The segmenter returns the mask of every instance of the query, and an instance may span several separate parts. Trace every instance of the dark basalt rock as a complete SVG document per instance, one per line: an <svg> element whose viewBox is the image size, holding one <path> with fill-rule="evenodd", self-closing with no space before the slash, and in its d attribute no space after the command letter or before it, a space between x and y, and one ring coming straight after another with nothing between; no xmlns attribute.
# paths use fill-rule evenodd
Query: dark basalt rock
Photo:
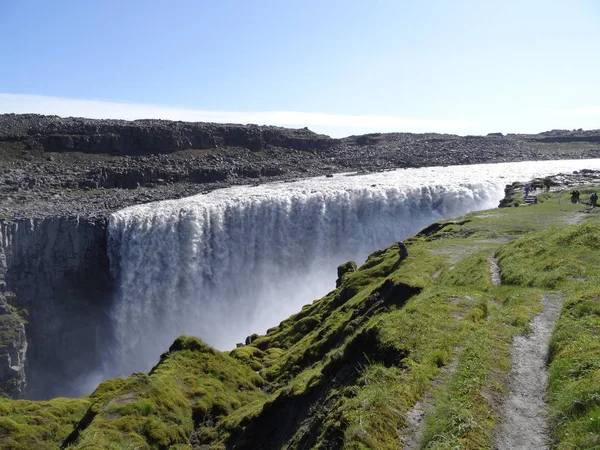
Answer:
<svg viewBox="0 0 600 450"><path fill-rule="evenodd" d="M254 333L253 334L247 337L246 337L245 341L245 345L249 345L256 340L259 336L258 334Z"/></svg>
<svg viewBox="0 0 600 450"><path fill-rule="evenodd" d="M46 152L68 152L99 153L121 155L140 155L152 153L162 153L190 149L211 149L221 147L243 147L257 152L269 145L301 150L325 149L335 141L327 136L317 134L307 129L291 129L269 126L184 122L160 120L97 120L81 118L61 118L57 116L44 116L31 114L23 115L8 114L0 117L0 141L23 140L31 149L41 149Z"/></svg>

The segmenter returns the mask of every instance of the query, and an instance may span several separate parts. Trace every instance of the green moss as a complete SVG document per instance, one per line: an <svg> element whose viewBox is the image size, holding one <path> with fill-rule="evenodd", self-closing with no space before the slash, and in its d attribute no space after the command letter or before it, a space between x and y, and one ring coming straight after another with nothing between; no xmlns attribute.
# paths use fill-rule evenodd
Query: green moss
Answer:
<svg viewBox="0 0 600 450"><path fill-rule="evenodd" d="M234 358L244 362L249 365L252 369L256 371L260 370L264 367L263 360L265 356L265 353L256 347L250 346L246 346L238 348L231 351L229 355Z"/></svg>
<svg viewBox="0 0 600 450"><path fill-rule="evenodd" d="M127 446L145 448L170 448L176 445L187 446L191 440L203 445L198 441L214 435L214 428L220 420L241 406L264 396L260 389L264 382L252 369L236 359L216 351L196 338L182 336L176 340L149 374L134 374L128 379L103 383L91 396L97 399L90 409L89 414L93 418L87 423L81 423L79 432L71 436L72 448L88 448L95 445L101 448L123 448ZM194 433L200 428L204 429L203 434Z"/></svg>
<svg viewBox="0 0 600 450"><path fill-rule="evenodd" d="M23 316L27 313L23 311L19 311L11 305L6 302L11 300L0 293L0 305L4 308L5 312L0 314L0 348L7 347L11 345L16 340L20 340L21 338L22 328L26 321Z"/></svg>
<svg viewBox="0 0 600 450"><path fill-rule="evenodd" d="M106 395L109 395L120 389L126 382L126 380L121 378L114 378L105 381L100 384L94 391L90 396L90 400L97 400L101 398Z"/></svg>
<svg viewBox="0 0 600 450"><path fill-rule="evenodd" d="M19 329L23 322L17 315L13 314L5 314L0 316L0 347L6 347L10 345L13 341L20 338L20 334Z"/></svg>
<svg viewBox="0 0 600 450"><path fill-rule="evenodd" d="M90 405L90 401L86 399L75 399L59 398L44 402L38 402L22 400L0 399L0 448L18 450L41 449L57 449L62 441L68 435Z"/></svg>

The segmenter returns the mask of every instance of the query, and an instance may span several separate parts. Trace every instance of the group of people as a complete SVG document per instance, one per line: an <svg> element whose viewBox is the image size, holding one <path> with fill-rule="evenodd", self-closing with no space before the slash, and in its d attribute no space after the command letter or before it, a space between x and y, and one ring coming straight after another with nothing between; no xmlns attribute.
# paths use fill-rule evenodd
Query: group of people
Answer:
<svg viewBox="0 0 600 450"><path fill-rule="evenodd" d="M580 199L580 192L577 190L573 190L570 194L572 203L579 203ZM593 192L590 197L589 204L592 207L597 207L598 197L597 192Z"/></svg>
<svg viewBox="0 0 600 450"><path fill-rule="evenodd" d="M528 184L527 183L524 187L524 193L526 198L528 196L530 191L534 193L537 189L537 185L532 183Z"/></svg>
<svg viewBox="0 0 600 450"><path fill-rule="evenodd" d="M538 188L542 191L544 190L549 191L550 190L551 180L547 178L543 180L543 184L541 184L537 182L529 183L524 186L524 197L528 197L530 192L536 192Z"/></svg>
<svg viewBox="0 0 600 450"><path fill-rule="evenodd" d="M574 190L570 193L571 197L571 202L575 204L575 203L579 203L580 192L578 190Z"/></svg>

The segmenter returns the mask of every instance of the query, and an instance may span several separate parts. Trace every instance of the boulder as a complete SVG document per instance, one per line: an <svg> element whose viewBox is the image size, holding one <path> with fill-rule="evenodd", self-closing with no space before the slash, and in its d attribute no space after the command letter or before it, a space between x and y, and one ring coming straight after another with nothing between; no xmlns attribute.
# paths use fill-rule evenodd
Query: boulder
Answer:
<svg viewBox="0 0 600 450"><path fill-rule="evenodd" d="M340 287L345 279L345 275L349 273L354 272L357 268L357 264L353 261L349 261L337 267L337 275L338 277L336 281L336 287Z"/></svg>

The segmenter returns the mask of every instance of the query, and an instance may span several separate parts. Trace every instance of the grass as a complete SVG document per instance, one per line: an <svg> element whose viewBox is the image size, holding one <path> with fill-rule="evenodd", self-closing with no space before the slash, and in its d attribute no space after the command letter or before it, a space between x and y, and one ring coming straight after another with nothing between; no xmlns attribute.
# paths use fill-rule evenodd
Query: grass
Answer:
<svg viewBox="0 0 600 450"><path fill-rule="evenodd" d="M69 448L80 449L100 448L107 449L139 448L147 449L188 448L190 442L202 445L214 438L214 423L244 404L264 396L260 389L264 381L250 368L225 354L216 351L196 338L183 336L178 338L149 374L136 374L125 380L101 384L92 396L95 400L74 433L70 437L67 442L74 444Z"/></svg>
<svg viewBox="0 0 600 450"><path fill-rule="evenodd" d="M497 406L504 391L504 381L510 369L510 350L512 340L516 334L526 332L531 316L540 310L540 293L534 290L524 290L501 287L489 290L490 299L486 302L488 314L479 313L480 321L485 317L485 326L474 326L463 342L463 347L458 358L457 368L447 385L443 386L437 393L433 409L427 420L422 445L424 449L477 449L490 447L493 428L498 422Z"/></svg>
<svg viewBox="0 0 600 450"><path fill-rule="evenodd" d="M590 286L589 290L572 296L566 303L554 333L551 345L552 360L549 373L549 399L551 407L551 418L555 431L555 436L558 449L584 448L600 448L600 289Z"/></svg>
<svg viewBox="0 0 600 450"><path fill-rule="evenodd" d="M514 335L527 331L529 321L540 309L541 288L526 286L491 286L488 258L509 241L562 222L573 212L570 206L549 197L548 201L535 206L469 216L459 223L451 221L409 240L409 259L397 265L397 251L394 247L374 254L362 267L348 276L340 288L286 321L252 343L267 351L271 344L286 349L281 359L263 373L267 379L281 382L282 388L273 394L271 400L281 412L303 399L320 403L306 414L296 419L296 427L277 437L264 423L264 417L272 417L272 413L261 411L228 423L233 430L246 420L290 448L324 448L339 446L347 448L399 448L406 423L405 414L425 393L450 362L456 359L458 364L448 383L435 394L438 399L426 429L424 443L428 448L446 448L448 441L470 449L491 444L491 433L498 419L496 410L504 380L510 368L510 348ZM390 306L362 323L352 319L349 311L357 312L367 302L376 286L386 280L420 289L404 303ZM292 332L294 324L318 315L314 330L303 337ZM364 354L352 356L353 343L367 330L375 330L373 338L359 348ZM353 367L352 374L341 382L338 367ZM253 435L246 435L227 442L238 444L255 441ZM325 343L322 338L332 335L332 330L350 330ZM390 364L385 355L402 355L401 359ZM317 348L327 350L305 360ZM478 421L465 421L469 414L478 416ZM341 297L344 303L336 309L331 309Z"/></svg>
<svg viewBox="0 0 600 450"><path fill-rule="evenodd" d="M566 301L554 331L550 347L548 397L551 409L551 421L557 449L587 448L600 448L600 425L598 421L600 406L600 290L597 283L600 278L600 225L597 213L591 215L589 220L581 224L561 228L557 227L542 235L534 235L524 240L517 253L506 248L507 276L510 281L558 289L566 295Z"/></svg>
<svg viewBox="0 0 600 450"><path fill-rule="evenodd" d="M552 339L549 362L550 383L548 391L555 448L597 448L600 423L600 291L596 280L600 279L600 216L592 211L581 225L567 225L584 206L569 203L568 192L543 194L538 205L473 213L460 220L440 222L407 241L409 257L399 262L397 245L373 253L360 268L342 264L337 288L244 346L227 353L217 352L194 337L179 337L150 373L103 382L89 398L31 402L0 401L0 448L10 448L23 438L22 448L57 448L62 441L72 449L126 449L207 448L214 449L303 448L399 449L415 431L406 417L420 400L426 414L421 449L489 448L510 367L510 353L513 337L528 332L530 320L541 310L541 297L547 291L560 291L567 299ZM489 260L496 256L501 270L502 285L491 284ZM56 416L40 413L54 409Z"/></svg>
<svg viewBox="0 0 600 450"><path fill-rule="evenodd" d="M62 441L68 436L90 405L89 399L76 399L59 398L43 402L35 401L0 399L0 449L25 450L35 449L44 450L57 449Z"/></svg>

